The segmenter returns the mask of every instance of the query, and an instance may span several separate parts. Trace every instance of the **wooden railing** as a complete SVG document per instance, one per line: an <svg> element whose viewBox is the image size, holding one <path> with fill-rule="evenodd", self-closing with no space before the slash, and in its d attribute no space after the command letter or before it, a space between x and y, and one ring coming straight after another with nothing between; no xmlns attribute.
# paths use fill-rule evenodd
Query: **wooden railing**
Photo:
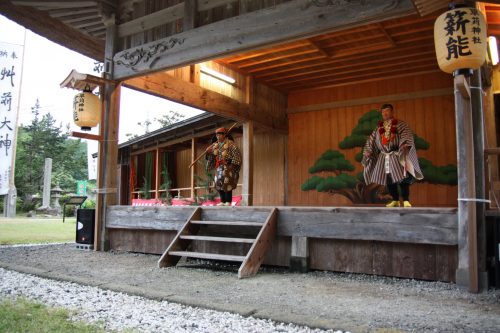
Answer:
<svg viewBox="0 0 500 333"><path fill-rule="evenodd" d="M173 194L177 194L172 197L179 199L186 198L190 198L191 196L190 191L191 193L191 187L185 187L181 188L173 188L168 190L169 192ZM149 193L151 193L151 198L154 199L160 199L161 197L161 193L165 193L167 191L165 190L150 190ZM142 194L143 196L143 191L133 191L132 194L132 198L135 199L141 199ZM201 190L206 190L206 187L202 187L198 186L199 187L194 187L195 198L197 196L197 192ZM190 194L186 196L184 196L180 195L184 192L188 192ZM243 184L237 184L237 188L241 188ZM213 185L209 187L215 190L214 186Z"/></svg>

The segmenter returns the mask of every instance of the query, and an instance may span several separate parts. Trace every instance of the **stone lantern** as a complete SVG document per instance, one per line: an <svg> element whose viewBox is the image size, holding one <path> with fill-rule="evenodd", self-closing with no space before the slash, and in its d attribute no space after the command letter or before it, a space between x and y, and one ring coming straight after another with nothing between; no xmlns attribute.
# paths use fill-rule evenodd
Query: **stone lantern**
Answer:
<svg viewBox="0 0 500 333"><path fill-rule="evenodd" d="M59 201L62 196L62 194L63 190L60 188L58 184L51 190L51 196L53 200L52 209L58 214L56 215L60 215L61 211L61 207Z"/></svg>

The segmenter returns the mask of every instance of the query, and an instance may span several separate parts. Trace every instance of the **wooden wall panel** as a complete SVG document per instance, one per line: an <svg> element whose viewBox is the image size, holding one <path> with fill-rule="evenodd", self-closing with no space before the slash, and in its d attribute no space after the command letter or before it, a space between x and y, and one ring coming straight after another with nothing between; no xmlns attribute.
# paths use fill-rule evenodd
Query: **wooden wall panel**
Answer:
<svg viewBox="0 0 500 333"><path fill-rule="evenodd" d="M211 90L232 98L241 102L245 102L246 80L245 76L218 63L211 61L201 63L198 65L207 67L232 78L236 80L235 84L230 84L201 72L200 73L200 86Z"/></svg>
<svg viewBox="0 0 500 333"><path fill-rule="evenodd" d="M258 206L285 205L285 163L286 141L286 136L281 134L275 133L263 132L254 134L254 171L253 182L254 198L253 205Z"/></svg>
<svg viewBox="0 0 500 333"><path fill-rule="evenodd" d="M309 239L310 267L312 269L357 273L372 274L398 277L451 282L455 282L455 271L457 267L457 246L414 244L371 241L354 241L323 239Z"/></svg>
<svg viewBox="0 0 500 333"><path fill-rule="evenodd" d="M288 167L288 205L351 205L350 201L341 196L311 191L305 192L301 190L301 185L312 176L307 171L324 151L331 149L340 151L356 166L355 174L363 170L361 164L354 160L355 154L359 152L358 148L347 150L339 149L339 144L352 130L361 116L370 110L379 108L380 104L368 104L356 106L289 114ZM434 165L456 164L456 144L455 133L454 100L452 95L398 101L386 101L394 105L396 117L407 122L414 132L431 144L429 150L419 150L419 156L431 160ZM292 107L379 96L452 87L452 82L449 75L439 73L406 78L399 80L389 80L355 85L296 92L289 94L288 106ZM425 183L418 183L411 186L411 202L417 206L457 206L457 186L433 185Z"/></svg>
<svg viewBox="0 0 500 333"><path fill-rule="evenodd" d="M155 254L162 254L176 235L178 231L140 230L114 229L108 229L111 249L121 251L135 252Z"/></svg>
<svg viewBox="0 0 500 333"><path fill-rule="evenodd" d="M455 282L455 271L457 267L457 246L414 244L369 241L355 241L309 238L310 269L314 270L324 270L342 272L371 274L428 280ZM110 245L113 250L157 254L162 254L176 234L176 231L120 229L109 229ZM271 250L266 254L265 265L280 266L288 266L290 261L291 237L277 237L273 243ZM235 254L244 255L246 250L240 245L200 242L192 244L192 250L203 250L215 253Z"/></svg>
<svg viewBox="0 0 500 333"><path fill-rule="evenodd" d="M209 61L198 64L197 66L204 66L211 69L228 76L236 80L235 84L230 84L198 71L196 75L199 75L199 85L202 87L232 98L241 102L245 102L246 82L246 77L241 74L214 61ZM188 82L190 82L191 77L191 73L190 65L172 70L165 72L170 75Z"/></svg>
<svg viewBox="0 0 500 333"><path fill-rule="evenodd" d="M175 178L176 183L174 184L175 188L188 188L191 186L191 182L190 171L188 167L191 163L191 148L183 149L175 152L175 161L176 165L175 172L176 177ZM185 197L187 192L184 192Z"/></svg>

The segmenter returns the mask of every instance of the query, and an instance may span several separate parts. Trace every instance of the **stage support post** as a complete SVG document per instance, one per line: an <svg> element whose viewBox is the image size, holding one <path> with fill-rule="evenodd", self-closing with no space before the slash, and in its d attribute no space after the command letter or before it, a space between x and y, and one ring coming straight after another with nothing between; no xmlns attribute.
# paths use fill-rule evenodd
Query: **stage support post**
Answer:
<svg viewBox="0 0 500 333"><path fill-rule="evenodd" d="M242 205L247 206L253 206L253 167L254 163L253 158L253 138L254 126L252 121L248 121L243 124L243 139L242 148L243 152L242 156L243 160L243 172L242 195Z"/></svg>
<svg viewBox="0 0 500 333"><path fill-rule="evenodd" d="M477 241L476 216L475 187L474 152L473 134L471 108L471 94L469 85L467 79L464 75L456 75L454 79L455 110L456 124L458 187L458 268L456 274L456 281L458 285L466 287L472 292L478 292Z"/></svg>
<svg viewBox="0 0 500 333"><path fill-rule="evenodd" d="M308 239L307 237L299 236L292 236L291 254L290 261L290 270L296 272L306 273L309 269L309 258Z"/></svg>

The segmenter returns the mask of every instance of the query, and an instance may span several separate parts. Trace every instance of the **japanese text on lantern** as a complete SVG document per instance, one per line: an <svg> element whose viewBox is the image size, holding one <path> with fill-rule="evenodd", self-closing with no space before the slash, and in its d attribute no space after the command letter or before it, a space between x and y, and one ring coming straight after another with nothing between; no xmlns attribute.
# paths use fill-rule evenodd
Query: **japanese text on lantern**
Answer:
<svg viewBox="0 0 500 333"><path fill-rule="evenodd" d="M22 64L22 58L23 46L8 43L0 42L0 157L0 195L6 194L8 190L10 174L12 169L12 163L13 149L16 137L17 118L20 86L20 71Z"/></svg>
<svg viewBox="0 0 500 333"><path fill-rule="evenodd" d="M482 44L481 35L481 27L479 15L480 15L478 10L471 7L470 9L458 10L446 14L445 21L446 25L444 29L448 38L446 46L447 46L447 60L453 59L457 59L460 57L473 55L470 49L470 43L477 44ZM472 40L469 40L468 30L472 32Z"/></svg>

